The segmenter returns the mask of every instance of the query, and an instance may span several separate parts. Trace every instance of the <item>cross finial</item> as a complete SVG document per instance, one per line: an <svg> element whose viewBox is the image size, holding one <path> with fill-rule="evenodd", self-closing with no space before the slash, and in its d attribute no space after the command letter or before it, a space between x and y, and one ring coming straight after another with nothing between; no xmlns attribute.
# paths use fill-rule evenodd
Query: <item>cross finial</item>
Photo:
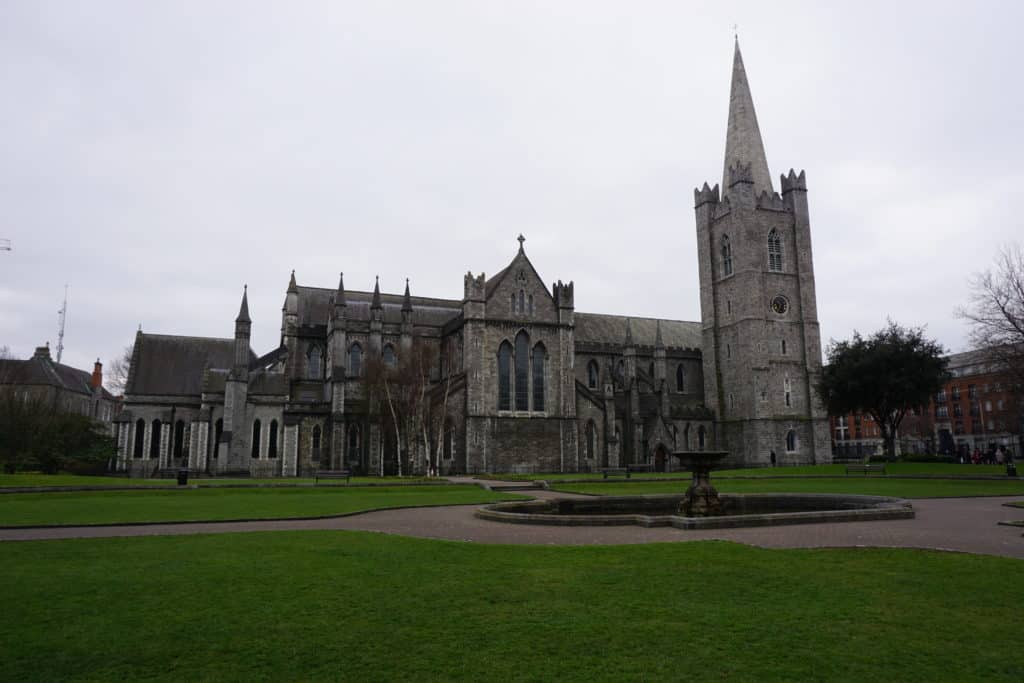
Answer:
<svg viewBox="0 0 1024 683"><path fill-rule="evenodd" d="M734 23L732 27L734 32L734 39L738 41L738 24Z"/></svg>
<svg viewBox="0 0 1024 683"><path fill-rule="evenodd" d="M521 233L517 238L520 244L520 251L524 251L523 243L525 242L525 238Z"/></svg>

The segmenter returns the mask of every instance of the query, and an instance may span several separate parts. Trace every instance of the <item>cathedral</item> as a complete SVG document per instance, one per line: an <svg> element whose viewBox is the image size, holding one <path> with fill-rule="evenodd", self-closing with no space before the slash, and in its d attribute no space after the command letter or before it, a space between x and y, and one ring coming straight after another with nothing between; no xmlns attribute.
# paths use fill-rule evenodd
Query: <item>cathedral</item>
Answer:
<svg viewBox="0 0 1024 683"><path fill-rule="evenodd" d="M805 174L789 171L774 189L738 44L734 56L722 184L694 190L699 265L701 321L681 321L627 317L575 311L573 282L546 285L529 260L522 235L508 265L492 276L465 274L461 298L437 299L401 294L347 290L341 277L336 287L299 286L293 271L285 294L279 346L260 356L251 349L247 293L243 293L232 339L137 333L122 413L117 420L118 469L134 476L154 476L167 469L185 467L213 475L307 477L319 470L349 469L361 475L502 472L581 472L634 465L660 471L678 468L670 453L679 450L728 450L730 464L749 466L829 462L831 455L827 416L813 389L821 364Z"/></svg>

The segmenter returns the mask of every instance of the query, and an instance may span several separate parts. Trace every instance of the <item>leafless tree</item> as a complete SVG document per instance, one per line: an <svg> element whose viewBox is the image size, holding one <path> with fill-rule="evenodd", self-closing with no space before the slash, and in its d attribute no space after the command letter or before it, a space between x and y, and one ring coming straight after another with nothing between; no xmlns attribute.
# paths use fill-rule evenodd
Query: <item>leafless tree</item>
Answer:
<svg viewBox="0 0 1024 683"><path fill-rule="evenodd" d="M108 390L114 394L123 394L126 390L133 353L134 343L125 347L121 355L108 363L108 368L105 377L105 382Z"/></svg>
<svg viewBox="0 0 1024 683"><path fill-rule="evenodd" d="M970 282L970 304L957 310L957 315L968 323L970 330L970 342L976 348L984 351L1006 371L1012 375L1015 385L1024 384L1024 252L1019 244L1011 244L1002 248L997 255L993 267L973 276Z"/></svg>

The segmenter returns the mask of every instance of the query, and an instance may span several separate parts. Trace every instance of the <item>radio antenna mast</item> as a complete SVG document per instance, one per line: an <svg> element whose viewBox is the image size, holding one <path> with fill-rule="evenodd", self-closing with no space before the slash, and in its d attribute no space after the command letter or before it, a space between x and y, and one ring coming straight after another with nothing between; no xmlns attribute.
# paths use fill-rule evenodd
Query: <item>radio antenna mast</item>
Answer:
<svg viewBox="0 0 1024 683"><path fill-rule="evenodd" d="M65 327L68 299L68 286L66 283L64 296L63 305L58 313L59 329L58 334L57 357L57 363L61 363L62 354L64 346L63 342Z"/></svg>

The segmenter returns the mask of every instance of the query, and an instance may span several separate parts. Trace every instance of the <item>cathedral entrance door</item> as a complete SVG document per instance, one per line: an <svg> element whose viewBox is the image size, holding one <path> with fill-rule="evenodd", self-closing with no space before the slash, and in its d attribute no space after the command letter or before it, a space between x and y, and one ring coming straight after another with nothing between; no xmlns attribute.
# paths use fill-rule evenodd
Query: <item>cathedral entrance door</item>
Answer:
<svg viewBox="0 0 1024 683"><path fill-rule="evenodd" d="M667 451L663 445L659 445L656 450L654 456L654 468L656 472L666 472Z"/></svg>

